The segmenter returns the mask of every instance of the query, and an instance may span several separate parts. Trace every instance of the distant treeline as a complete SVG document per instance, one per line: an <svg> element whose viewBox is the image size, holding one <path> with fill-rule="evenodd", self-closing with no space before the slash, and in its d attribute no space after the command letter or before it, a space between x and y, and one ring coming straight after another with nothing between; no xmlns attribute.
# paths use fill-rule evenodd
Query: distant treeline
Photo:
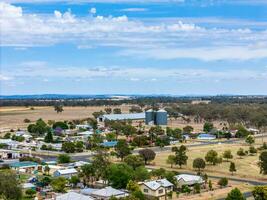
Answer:
<svg viewBox="0 0 267 200"><path fill-rule="evenodd" d="M39 98L31 99L0 99L0 106L54 106L58 104L65 106L112 106L112 105L116 106L124 104L137 104L142 107L147 106L152 106L156 104L161 104L184 103L189 103L194 100L210 100L213 105L213 103L239 104L267 104L267 96L222 96L200 97L179 97L159 96L154 97L138 97L131 99L118 100L110 99L94 99L82 98L76 99L78 98L52 99L37 99Z"/></svg>

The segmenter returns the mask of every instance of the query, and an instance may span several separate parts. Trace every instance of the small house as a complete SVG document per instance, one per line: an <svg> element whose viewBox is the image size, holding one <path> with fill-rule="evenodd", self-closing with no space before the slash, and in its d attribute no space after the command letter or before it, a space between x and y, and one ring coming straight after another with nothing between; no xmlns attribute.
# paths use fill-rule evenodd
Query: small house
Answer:
<svg viewBox="0 0 267 200"><path fill-rule="evenodd" d="M154 197L160 199L158 200L164 199L167 194L173 190L173 184L166 179L161 179L157 180L149 181L139 183L140 188L143 194L149 197Z"/></svg>
<svg viewBox="0 0 267 200"><path fill-rule="evenodd" d="M71 191L70 192L63 194L57 196L56 199L57 200L92 200L94 199L90 197L82 194L76 193L78 192Z"/></svg>
<svg viewBox="0 0 267 200"><path fill-rule="evenodd" d="M181 174L174 177L176 178L178 187L182 187L183 185L192 186L198 183L199 184L203 184L204 182L201 176L186 174Z"/></svg>
<svg viewBox="0 0 267 200"><path fill-rule="evenodd" d="M202 140L212 140L216 139L216 136L211 134L207 134L203 133L204 134L199 134L197 138L197 139Z"/></svg>
<svg viewBox="0 0 267 200"><path fill-rule="evenodd" d="M129 194L121 190L115 189L109 186L110 187L106 187L102 189L97 190L93 190L90 194L90 196L96 199L101 200L107 200L111 198L112 197L120 198L128 196Z"/></svg>
<svg viewBox="0 0 267 200"><path fill-rule="evenodd" d="M35 162L27 161L22 161L24 162L19 162L11 163L10 166L12 169L22 172L27 173L33 173L33 172L38 170L38 171L42 169L42 166Z"/></svg>
<svg viewBox="0 0 267 200"><path fill-rule="evenodd" d="M78 171L76 169L72 168L68 169L62 169L56 170L53 174L54 177L60 177L71 178L73 176L78 174Z"/></svg>

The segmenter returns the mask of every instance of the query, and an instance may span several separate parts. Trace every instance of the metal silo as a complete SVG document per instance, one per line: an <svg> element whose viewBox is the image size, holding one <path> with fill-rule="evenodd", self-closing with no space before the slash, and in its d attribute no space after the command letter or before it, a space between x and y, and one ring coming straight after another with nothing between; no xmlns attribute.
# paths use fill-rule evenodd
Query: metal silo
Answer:
<svg viewBox="0 0 267 200"><path fill-rule="evenodd" d="M157 111L156 114L156 125L167 125L167 111L163 110L165 109L161 109Z"/></svg>
<svg viewBox="0 0 267 200"><path fill-rule="evenodd" d="M145 121L146 125L149 125L154 124L154 111L151 109L150 109L146 111L145 114Z"/></svg>

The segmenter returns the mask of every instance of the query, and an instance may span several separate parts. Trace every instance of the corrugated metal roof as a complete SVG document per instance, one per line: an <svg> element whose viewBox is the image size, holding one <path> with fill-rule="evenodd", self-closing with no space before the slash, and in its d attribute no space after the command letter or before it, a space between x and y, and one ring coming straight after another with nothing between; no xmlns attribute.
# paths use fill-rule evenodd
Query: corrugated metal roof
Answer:
<svg viewBox="0 0 267 200"><path fill-rule="evenodd" d="M104 115L102 116L103 120L107 120L105 119L110 120L132 120L145 119L145 113L129 113L127 114L116 114Z"/></svg>
<svg viewBox="0 0 267 200"><path fill-rule="evenodd" d="M73 168L69 168L71 169L68 169L56 170L62 175L70 174L77 173L77 170Z"/></svg>

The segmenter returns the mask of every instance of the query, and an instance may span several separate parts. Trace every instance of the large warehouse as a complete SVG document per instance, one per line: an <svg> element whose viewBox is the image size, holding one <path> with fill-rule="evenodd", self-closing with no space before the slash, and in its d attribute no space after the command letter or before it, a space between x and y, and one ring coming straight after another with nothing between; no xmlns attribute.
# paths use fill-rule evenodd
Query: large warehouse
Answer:
<svg viewBox="0 0 267 200"><path fill-rule="evenodd" d="M145 113L130 113L128 114L105 114L98 117L98 121L101 122L103 122L107 120L145 120Z"/></svg>
<svg viewBox="0 0 267 200"><path fill-rule="evenodd" d="M105 114L98 117L98 121L101 122L115 120L113 121L120 120L144 120L147 126L148 125L159 125L166 126L167 124L167 117L168 119L167 111L163 110L165 109L155 110L150 109L143 113L137 113L119 114Z"/></svg>

